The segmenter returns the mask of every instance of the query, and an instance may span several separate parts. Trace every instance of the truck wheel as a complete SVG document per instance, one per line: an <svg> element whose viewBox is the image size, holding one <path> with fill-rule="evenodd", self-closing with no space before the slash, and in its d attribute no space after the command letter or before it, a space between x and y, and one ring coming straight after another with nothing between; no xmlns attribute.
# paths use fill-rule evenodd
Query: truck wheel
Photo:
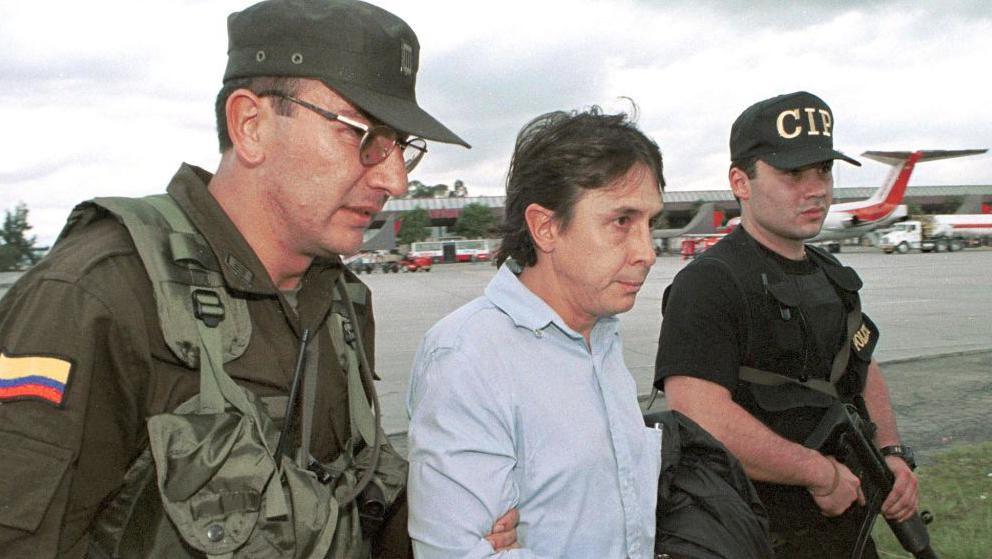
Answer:
<svg viewBox="0 0 992 559"><path fill-rule="evenodd" d="M956 239L952 239L949 244L948 246L948 250L952 252L961 250L962 248L960 241Z"/></svg>
<svg viewBox="0 0 992 559"><path fill-rule="evenodd" d="M946 252L948 248L946 239L939 239L935 244L935 251L939 253Z"/></svg>
<svg viewBox="0 0 992 559"><path fill-rule="evenodd" d="M904 241L897 245L896 249L900 254L904 254L908 252L909 248L908 244Z"/></svg>

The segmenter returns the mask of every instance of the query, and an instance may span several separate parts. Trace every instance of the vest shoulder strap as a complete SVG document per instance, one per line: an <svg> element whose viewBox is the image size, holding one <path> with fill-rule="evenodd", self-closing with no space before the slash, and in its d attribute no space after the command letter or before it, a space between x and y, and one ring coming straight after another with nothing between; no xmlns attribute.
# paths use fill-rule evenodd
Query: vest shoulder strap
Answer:
<svg viewBox="0 0 992 559"><path fill-rule="evenodd" d="M788 376L760 369L744 366L739 367L739 379L745 382L766 386L779 386L790 383L823 393L833 398L838 398L838 392L832 382L820 379L809 379L804 382Z"/></svg>
<svg viewBox="0 0 992 559"><path fill-rule="evenodd" d="M93 215L102 210L110 214L127 228L152 285L160 324L168 347L189 368L199 367L199 351L198 316L220 313L218 318L225 363L242 355L247 347L251 333L251 323L246 301L231 296L228 292L216 258L209 246L174 199L166 193L139 198L111 197L96 198L76 207L62 236L69 234L76 224L85 224L98 218Z"/></svg>
<svg viewBox="0 0 992 559"><path fill-rule="evenodd" d="M845 323L846 329L844 341L833 360L829 380L811 379L804 381L769 371L743 366L739 368L740 379L746 382L763 385L777 386L788 383L793 383L828 395L834 398L839 398L836 386L846 372L855 339L863 320L861 311L860 300L855 294L852 302L853 306L848 310ZM835 289L843 289L833 279L829 273L827 275Z"/></svg>

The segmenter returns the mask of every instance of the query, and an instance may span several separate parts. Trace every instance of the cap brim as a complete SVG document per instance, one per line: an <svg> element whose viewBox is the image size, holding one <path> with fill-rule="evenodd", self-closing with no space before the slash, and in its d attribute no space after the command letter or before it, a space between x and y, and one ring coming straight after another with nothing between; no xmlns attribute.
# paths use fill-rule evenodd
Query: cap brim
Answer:
<svg viewBox="0 0 992 559"><path fill-rule="evenodd" d="M817 147L809 147L785 152L775 152L758 156L759 159L779 169L796 169L821 162L840 159L856 166L861 166L860 162L836 150Z"/></svg>
<svg viewBox="0 0 992 559"><path fill-rule="evenodd" d="M337 91L344 97L367 113L396 130L415 136L445 143L458 144L470 149L470 145L414 103L408 100L376 92L347 82L333 83L322 80L329 87Z"/></svg>

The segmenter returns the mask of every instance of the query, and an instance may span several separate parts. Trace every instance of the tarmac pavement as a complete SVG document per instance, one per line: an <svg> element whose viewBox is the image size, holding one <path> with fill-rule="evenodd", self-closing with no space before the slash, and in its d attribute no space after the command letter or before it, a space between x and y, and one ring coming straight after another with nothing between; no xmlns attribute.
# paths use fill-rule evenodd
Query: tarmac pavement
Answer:
<svg viewBox="0 0 992 559"><path fill-rule="evenodd" d="M907 443L917 446L923 463L932 451L957 443L992 440L987 425L992 407L992 250L970 250L956 253L887 255L873 249L847 249L838 258L858 271L866 285L862 290L863 307L882 331L876 352L890 389L900 428ZM377 326L377 371L383 379L379 384L385 430L401 439L406 429L405 395L410 366L421 336L436 320L481 294L496 269L487 263L436 265L431 273L362 275L372 289ZM650 392L661 317L660 308L663 290L687 262L674 255L659 258L630 312L621 315L625 359L644 398ZM654 408L664 407L664 398L659 398Z"/></svg>
<svg viewBox="0 0 992 559"><path fill-rule="evenodd" d="M988 425L992 411L992 250L967 250L958 253L886 255L873 249L846 249L839 259L858 270L866 286L862 290L863 307L882 332L876 353L888 383L903 439L916 447L923 463L932 452L951 445L992 440ZM429 272L361 275L372 289L377 328L376 369L383 380L378 383L385 429L402 444L407 424L405 397L410 366L423 333L439 319L482 293L496 269L488 263L437 265ZM686 262L675 256L659 257L630 312L621 315L625 359L643 396L650 392L661 317L660 308L662 292ZM0 272L0 297L20 274ZM654 407L664 407L662 397Z"/></svg>

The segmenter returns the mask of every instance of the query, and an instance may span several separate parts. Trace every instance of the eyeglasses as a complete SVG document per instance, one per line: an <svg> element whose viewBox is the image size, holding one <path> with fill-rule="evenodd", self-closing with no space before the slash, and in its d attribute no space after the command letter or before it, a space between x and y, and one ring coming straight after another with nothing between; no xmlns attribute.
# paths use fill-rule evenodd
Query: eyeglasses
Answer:
<svg viewBox="0 0 992 559"><path fill-rule="evenodd" d="M403 153L404 165L408 173L412 171L421 160L427 151L426 141L418 136L400 140L398 131L386 125L376 125L370 126L347 117L324 109L298 98L276 91L266 91L257 94L261 97L268 96L281 98L302 106L331 121L340 122L354 129L362 132L359 150L360 161L365 166L370 167L378 164L387 159L395 147L399 145Z"/></svg>

